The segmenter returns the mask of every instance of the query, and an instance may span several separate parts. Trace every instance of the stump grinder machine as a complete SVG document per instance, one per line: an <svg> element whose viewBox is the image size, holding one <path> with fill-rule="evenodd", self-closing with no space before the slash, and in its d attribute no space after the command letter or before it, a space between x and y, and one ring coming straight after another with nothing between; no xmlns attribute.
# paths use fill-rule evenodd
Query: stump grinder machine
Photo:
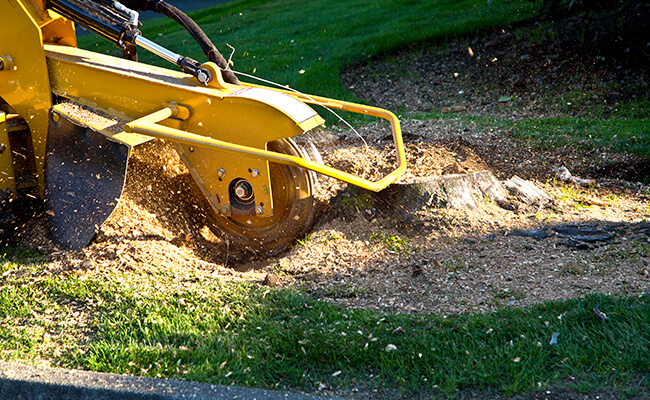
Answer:
<svg viewBox="0 0 650 400"><path fill-rule="evenodd" d="M313 199L316 172L374 191L380 191L403 174L406 164L398 118L392 113L382 109L275 88L240 82L225 60L197 24L177 8L161 0L15 0L1 0L0 9L5 22L0 31L0 232L9 233L23 205L37 203L46 216L52 241L66 249L79 249L87 245L116 206L124 187L128 159L132 148L155 138L171 142L190 173L199 194L211 208L207 212L225 241L261 255L279 254L313 226L316 210ZM374 182L324 164L313 152L305 152L291 138L323 125L324 120L314 109L314 105L377 117L390 122L396 155L395 170ZM155 11L171 18L183 26L199 44L207 60L201 63L165 48L141 35L140 11ZM80 26L116 44L123 51L123 59L78 48L75 29ZM137 62L137 50L147 50L177 66L172 70Z"/></svg>

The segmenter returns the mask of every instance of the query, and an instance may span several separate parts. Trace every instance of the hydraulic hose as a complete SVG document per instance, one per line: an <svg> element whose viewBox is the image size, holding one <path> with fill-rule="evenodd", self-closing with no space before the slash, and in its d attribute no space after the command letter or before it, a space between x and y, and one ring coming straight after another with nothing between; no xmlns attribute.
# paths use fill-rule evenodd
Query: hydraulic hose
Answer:
<svg viewBox="0 0 650 400"><path fill-rule="evenodd" d="M121 0L120 2L129 8L141 11L153 11L164 15L176 21L186 29L198 43L209 61L214 62L221 69L224 80L229 83L236 84L240 84L238 79L229 67L227 60L220 54L216 47L209 38L198 25L188 16L182 11L176 7L162 0Z"/></svg>
<svg viewBox="0 0 650 400"><path fill-rule="evenodd" d="M120 37L122 29L120 21L121 17L116 13L112 13L110 9L103 7L99 4L90 0L48 0L47 7L68 18L98 35L116 44L120 41Z"/></svg>

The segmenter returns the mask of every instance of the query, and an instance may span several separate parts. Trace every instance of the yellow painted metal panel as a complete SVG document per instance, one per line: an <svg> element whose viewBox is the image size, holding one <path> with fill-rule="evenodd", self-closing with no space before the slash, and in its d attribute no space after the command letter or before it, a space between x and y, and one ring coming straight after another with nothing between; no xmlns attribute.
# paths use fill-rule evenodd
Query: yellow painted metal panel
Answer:
<svg viewBox="0 0 650 400"><path fill-rule="evenodd" d="M199 135L190 132L162 126L157 123L172 115L171 109L165 108L157 112L126 124L124 128L126 132L133 132L173 141L185 145L218 150L242 156L256 157L260 159L309 169L314 171L372 191L380 191L400 177L406 169L406 163L403 148L398 148L398 165L396 169L378 181L370 181L320 163L307 160L302 158L268 151L248 146L236 144ZM385 117L391 120L394 134L397 143L401 143L401 133L398 120L392 113L385 111ZM366 107L359 105L353 107L349 102L345 108L355 109ZM368 110L374 113L379 113L375 110Z"/></svg>
<svg viewBox="0 0 650 400"><path fill-rule="evenodd" d="M69 120L73 121L78 125L88 127L116 142L122 143L130 147L136 146L152 140L152 137L131 133L127 133L123 131L123 126L132 119L125 116L121 113L114 110L101 109L84 104L68 102L53 105L53 109L57 111L56 117L60 114L66 116Z"/></svg>
<svg viewBox="0 0 650 400"><path fill-rule="evenodd" d="M15 196L16 188L13 169L13 165L9 140L6 121L6 114L0 111L0 190L10 189Z"/></svg>
<svg viewBox="0 0 650 400"><path fill-rule="evenodd" d="M0 71L0 96L19 114L24 118L31 131L37 172L42 194L43 180L43 168L48 121L48 111L51 105L51 98L49 82L41 33L37 21L47 16L30 1L5 0L0 2L0 10L5 26L0 32L0 55L10 57L14 66Z"/></svg>
<svg viewBox="0 0 650 400"><path fill-rule="evenodd" d="M268 142L291 137L304 133L305 129L322 124L323 120L308 106L292 97L272 91L264 92L253 98L234 94L243 87L237 86L212 87L199 84L187 74L67 47L46 45L52 89L55 94L72 99L77 102L107 109L117 109L131 118L139 118L154 113L164 104L175 103L189 110L189 116L179 124L176 128L206 137L265 150ZM216 172L220 169L227 169L229 178L245 178L254 188L256 205L263 205L266 210L271 210L272 198L267 160L254 155L236 154L226 154L220 149L192 149L188 146L181 146L181 156L215 209L219 210L229 205L228 186L230 180L221 179ZM258 179L246 179L251 176L249 170L259 170Z"/></svg>

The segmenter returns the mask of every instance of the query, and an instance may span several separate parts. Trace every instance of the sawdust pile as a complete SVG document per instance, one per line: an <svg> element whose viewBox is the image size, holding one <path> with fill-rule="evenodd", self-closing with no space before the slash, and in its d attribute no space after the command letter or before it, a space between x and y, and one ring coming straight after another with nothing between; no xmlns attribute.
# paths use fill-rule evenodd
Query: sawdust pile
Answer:
<svg viewBox="0 0 650 400"><path fill-rule="evenodd" d="M579 297L591 293L643 294L650 286L650 188L641 184L648 175L649 160L603 147L587 150L574 147L532 148L516 140L507 128L484 121L479 125L466 118L448 116L443 119L401 119L409 169L400 182L414 182L431 176L489 171L501 181L517 176L530 181L554 199L541 207L527 207L514 201L509 210L484 197L476 209L424 207L406 221L372 209L372 205L344 197L342 183L321 176L317 201L325 206L314 230L283 256L235 264L223 242L208 228L207 205L194 195L189 175L170 145L154 141L136 148L130 161L125 192L117 208L88 247L78 252L64 252L49 243L42 219L30 220L18 229L14 239L22 246L38 247L52 255L52 267L80 273L108 269L155 272L169 269L276 285L294 285L319 298L346 306L401 312L465 313L523 306L544 301ZM631 58L635 53L642 62L647 42L641 34L632 47L618 45L619 25L604 33L598 19L548 23L539 42L526 40L537 32L534 24L519 31L456 39L443 46L426 46L346 70L341 82L359 96L380 107L421 112L437 111L513 119L563 115L585 116L592 108L604 105L604 115L614 117L625 100L647 91L647 67ZM301 144L315 143L326 163L368 179L375 180L396 168L391 131L385 124L375 123L357 129L367 145L352 131L334 127L296 140ZM558 180L554 170L562 167L594 184L586 187ZM576 40L585 28L597 30L599 38L614 38L614 44ZM593 241L561 233L570 230L598 233ZM562 98L573 91L580 95L570 108Z"/></svg>
<svg viewBox="0 0 650 400"><path fill-rule="evenodd" d="M461 313L493 310L502 307L518 307L549 300L579 297L589 293L643 293L650 286L650 273L648 245L650 237L650 198L644 185L611 177L595 179L591 187L564 183L555 177L554 169L564 165L589 177L589 157L577 149L534 149L513 140L497 129L466 125L459 120L403 121L409 172L401 181L407 182L442 174L471 173L488 169L502 181L516 175L528 179L549 194L553 200L542 207L526 207L519 203L515 209L504 209L490 199L483 199L478 209L458 209L426 207L405 223L396 217L375 212L362 203L343 211L334 207L306 242L277 261L274 267L287 283L298 282L316 296L350 307L366 307L385 311ZM606 240L583 243L561 234L568 227L581 231L607 232ZM636 157L621 155L621 163L637 164ZM351 150L333 147L330 155ZM362 163L361 150L356 150L357 163Z"/></svg>
<svg viewBox="0 0 650 400"><path fill-rule="evenodd" d="M299 285L313 295L349 307L361 307L400 312L469 312L490 310L505 306L521 306L547 300L582 296L587 293L641 293L650 286L648 247L650 210L647 186L616 179L596 179L596 186L584 187L553 181L553 168L563 165L576 169L582 157L577 150L537 150L525 147L492 128L478 129L459 120L403 121L409 171L401 181L414 181L435 175L490 170L501 180L516 175L529 179L555 199L543 208L504 209L486 198L477 209L423 208L407 223L361 206L346 207L339 201L344 184L320 176L319 200L328 204L313 231L286 254L269 259L235 264L224 245L207 227L206 205L194 196L189 175L172 146L156 140L136 148L130 162L125 192L118 206L89 246L78 252L63 252L49 244L40 219L25 225L16 237L23 245L38 246L51 253L56 267L80 272L111 268L126 271L191 270L199 274L260 282L271 282L275 285ZM375 180L395 167L389 128L372 124L358 130L369 145L367 149L351 131L315 132L310 139L316 142L326 163ZM554 228L569 225L614 230L612 239L579 247L554 232ZM544 239L511 234L523 230L537 230L549 233Z"/></svg>
<svg viewBox="0 0 650 400"><path fill-rule="evenodd" d="M43 217L29 221L19 228L16 236L19 245L39 248L56 255L61 263L75 267L114 267L133 270L158 266L199 268L224 271L247 270L265 264L258 260L250 265L242 265L229 257L228 248L209 227L208 205L196 192L189 173L171 143L155 140L135 147L129 160L125 189L117 207L100 229L90 245L79 252L61 250L50 244ZM306 148L310 142L323 150L322 155L326 164L370 180L377 180L396 168L396 157L389 126L373 124L351 132L320 130L295 139ZM399 181L411 181L418 177L424 177L458 170L448 167L456 165L454 153L434 144L407 144L409 159L409 172ZM331 198L347 185L333 179L319 176L316 201L322 205L319 209L324 213ZM364 141L360 141L358 134L362 135ZM461 168L468 172L472 168Z"/></svg>

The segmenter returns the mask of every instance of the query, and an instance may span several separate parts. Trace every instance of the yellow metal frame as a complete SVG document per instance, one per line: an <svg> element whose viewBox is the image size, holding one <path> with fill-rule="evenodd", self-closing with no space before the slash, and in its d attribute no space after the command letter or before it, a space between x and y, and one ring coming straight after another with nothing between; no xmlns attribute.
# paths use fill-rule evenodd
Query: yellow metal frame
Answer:
<svg viewBox="0 0 650 400"><path fill-rule="evenodd" d="M16 184L13 172L13 165L10 145L7 126L7 120L5 112L0 111L0 190L3 191L10 188L11 194L16 193Z"/></svg>
<svg viewBox="0 0 650 400"><path fill-rule="evenodd" d="M371 181L320 163L293 156L268 151L257 148L227 142L160 125L158 123L174 116L177 112L178 108L172 105L126 124L124 128L125 132L146 135L187 145L214 149L241 155L256 157L265 160L308 169L372 191L380 191L400 177L406 169L406 161L401 132L398 118L390 111L368 106L315 96L298 95L303 101L323 106L335 108L346 111L365 114L385 119L391 123L393 138L397 156L397 168L393 171L378 181Z"/></svg>
<svg viewBox="0 0 650 400"><path fill-rule="evenodd" d="M381 191L405 172L406 162L399 120L389 111L374 107L251 84L233 85L224 82L217 67L211 63L203 64L215 78L208 86L201 85L188 74L120 59L76 48L75 28L72 22L44 8L43 0L13 0L0 3L0 9L15 28L0 31L0 57L13 67L0 72L0 96L28 123L32 136L39 187L43 194L43 169L49 110L52 106L51 94L68 99L72 102L100 110L129 122L123 128L126 133L139 133L147 137L128 137L123 133L100 132L115 141L120 141L132 146L154 137L175 142L177 150L207 199L218 212L229 216L228 182L235 178L249 178L255 194L255 203L272 210L273 206L268 163L274 162L311 170L372 191ZM382 118L390 123L396 152L396 169L377 181L371 181L311 160L267 150L267 143L299 135L323 124L324 120L308 105L317 105ZM262 216L270 216L273 212L264 212ZM221 179L224 168L227 176Z"/></svg>
<svg viewBox="0 0 650 400"><path fill-rule="evenodd" d="M51 106L51 98L50 85L43 47L43 38L41 26L49 17L38 7L34 3L27 1L6 1L0 1L0 13L5 21L5 25L0 35L0 57L9 63L5 62L5 68L0 71L0 97L10 105L13 112L18 113L26 122L30 129L39 184L42 195L43 179L43 170L48 121L48 111Z"/></svg>

